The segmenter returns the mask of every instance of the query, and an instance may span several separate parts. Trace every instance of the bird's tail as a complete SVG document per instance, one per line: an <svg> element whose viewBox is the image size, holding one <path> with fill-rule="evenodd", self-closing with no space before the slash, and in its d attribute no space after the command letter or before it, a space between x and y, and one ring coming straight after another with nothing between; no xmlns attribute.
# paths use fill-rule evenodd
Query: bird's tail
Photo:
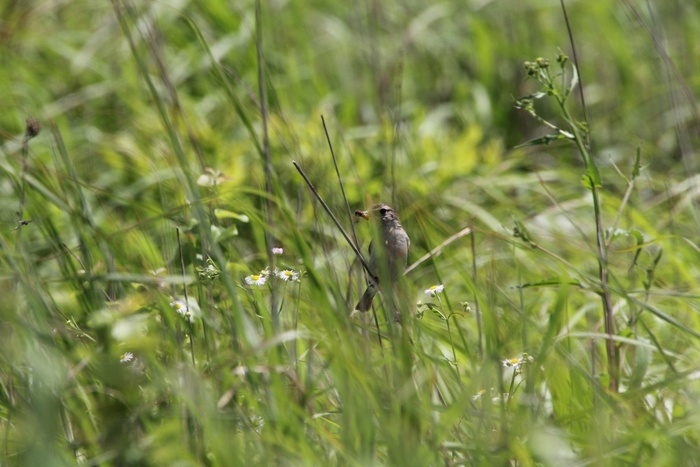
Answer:
<svg viewBox="0 0 700 467"><path fill-rule="evenodd" d="M355 307L353 314L357 312L367 312L371 307L374 298L377 292L377 286L374 284L369 284L366 289L364 293Z"/></svg>

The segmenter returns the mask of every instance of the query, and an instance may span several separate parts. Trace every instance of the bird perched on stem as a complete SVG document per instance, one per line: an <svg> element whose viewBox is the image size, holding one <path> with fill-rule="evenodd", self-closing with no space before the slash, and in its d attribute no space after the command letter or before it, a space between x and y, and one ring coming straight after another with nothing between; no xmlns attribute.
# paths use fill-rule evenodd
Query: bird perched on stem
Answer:
<svg viewBox="0 0 700 467"><path fill-rule="evenodd" d="M406 268L408 251L410 244L410 240L403 227L395 210L386 204L374 204L366 211L356 211L355 215L377 222L378 237L383 239L383 245L376 246L372 241L369 246L369 267L371 275L368 279L368 286L355 308L354 312L366 312L370 309L373 299L377 292L380 278L389 280L388 286L393 287L398 281Z"/></svg>

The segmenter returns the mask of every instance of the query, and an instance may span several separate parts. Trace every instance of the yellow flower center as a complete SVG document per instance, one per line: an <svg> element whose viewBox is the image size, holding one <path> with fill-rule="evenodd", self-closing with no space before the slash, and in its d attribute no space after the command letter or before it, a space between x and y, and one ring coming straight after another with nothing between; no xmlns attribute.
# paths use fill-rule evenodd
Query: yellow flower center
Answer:
<svg viewBox="0 0 700 467"><path fill-rule="evenodd" d="M260 276L258 275L252 275L252 280L254 281L258 281L260 278Z"/></svg>

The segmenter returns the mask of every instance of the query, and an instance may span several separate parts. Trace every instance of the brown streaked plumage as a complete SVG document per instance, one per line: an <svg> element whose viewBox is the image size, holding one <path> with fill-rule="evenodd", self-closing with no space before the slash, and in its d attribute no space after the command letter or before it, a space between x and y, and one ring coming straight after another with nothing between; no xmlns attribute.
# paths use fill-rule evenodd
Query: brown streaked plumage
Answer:
<svg viewBox="0 0 700 467"><path fill-rule="evenodd" d="M355 214L366 219L375 219L380 223L382 237L384 241L384 256L387 262L387 276L391 286L399 280L406 267L408 250L410 246L410 240L402 226L395 210L386 204L374 204L366 211L356 211ZM372 241L369 247L369 267L373 276L369 278L367 288L356 306L355 311L365 312L369 310L378 289L379 270L377 268L377 254Z"/></svg>

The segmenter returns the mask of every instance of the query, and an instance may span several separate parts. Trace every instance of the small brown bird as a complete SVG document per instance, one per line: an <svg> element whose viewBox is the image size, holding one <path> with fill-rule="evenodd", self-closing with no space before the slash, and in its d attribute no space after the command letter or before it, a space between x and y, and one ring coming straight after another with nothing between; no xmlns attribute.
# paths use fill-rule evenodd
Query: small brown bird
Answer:
<svg viewBox="0 0 700 467"><path fill-rule="evenodd" d="M378 254L372 241L369 246L369 266L372 277L369 278L367 288L353 311L367 312L370 308L373 300L378 290L378 282L380 275L380 271L377 267L378 256L387 262L386 269L386 276L390 282L389 287L393 286L401 277L406 267L408 250L410 245L410 240L401 224L398 216L394 209L385 204L375 204L370 207L368 211L356 211L355 214L366 219L374 219L379 222L382 237L384 241L383 252Z"/></svg>

